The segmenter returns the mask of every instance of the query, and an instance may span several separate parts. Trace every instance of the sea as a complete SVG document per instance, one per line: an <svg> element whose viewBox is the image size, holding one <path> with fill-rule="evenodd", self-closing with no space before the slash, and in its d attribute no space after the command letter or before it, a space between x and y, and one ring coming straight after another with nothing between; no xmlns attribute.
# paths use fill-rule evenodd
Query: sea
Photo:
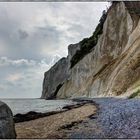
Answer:
<svg viewBox="0 0 140 140"><path fill-rule="evenodd" d="M53 100L37 99L0 99L0 100L8 105L11 109L13 113L13 115L15 115L19 113L22 114L24 114L30 111L32 111L44 113L54 111L62 110L63 107L67 105L71 105L76 103L71 100Z"/></svg>

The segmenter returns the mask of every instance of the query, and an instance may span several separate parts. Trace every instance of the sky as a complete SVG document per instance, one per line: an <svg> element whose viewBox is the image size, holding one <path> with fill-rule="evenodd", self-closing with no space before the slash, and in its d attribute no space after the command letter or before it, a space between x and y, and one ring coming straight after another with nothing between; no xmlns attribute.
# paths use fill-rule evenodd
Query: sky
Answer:
<svg viewBox="0 0 140 140"><path fill-rule="evenodd" d="M73 44L78 42L84 38L90 36L93 32L98 23L103 11L109 6L108 2L43 2L33 2L0 2L0 98L39 98L41 97L44 72L46 71L56 62L62 57L66 57L68 52L67 53L67 48L69 44Z"/></svg>

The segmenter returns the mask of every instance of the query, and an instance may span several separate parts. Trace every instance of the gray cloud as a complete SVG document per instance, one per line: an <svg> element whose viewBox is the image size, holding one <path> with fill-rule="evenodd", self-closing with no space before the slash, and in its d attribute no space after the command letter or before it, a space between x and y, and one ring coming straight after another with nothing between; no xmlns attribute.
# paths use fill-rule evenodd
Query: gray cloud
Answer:
<svg viewBox="0 0 140 140"><path fill-rule="evenodd" d="M20 40L21 39L25 39L29 36L27 32L19 29L18 31L19 35Z"/></svg>

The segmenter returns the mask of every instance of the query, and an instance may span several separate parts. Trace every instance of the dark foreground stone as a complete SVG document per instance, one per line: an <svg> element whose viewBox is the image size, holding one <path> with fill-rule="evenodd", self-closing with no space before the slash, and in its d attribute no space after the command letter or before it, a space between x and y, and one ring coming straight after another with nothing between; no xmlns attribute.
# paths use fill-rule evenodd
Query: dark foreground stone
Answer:
<svg viewBox="0 0 140 140"><path fill-rule="evenodd" d="M4 103L0 101L0 136L1 140L2 138L6 139L7 138L16 138L15 125L14 127L13 115L11 109Z"/></svg>

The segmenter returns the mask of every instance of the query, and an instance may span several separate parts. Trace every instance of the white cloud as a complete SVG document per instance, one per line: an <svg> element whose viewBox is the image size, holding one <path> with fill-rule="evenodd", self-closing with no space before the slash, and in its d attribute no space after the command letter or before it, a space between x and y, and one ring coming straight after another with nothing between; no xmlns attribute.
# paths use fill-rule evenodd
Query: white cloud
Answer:
<svg viewBox="0 0 140 140"><path fill-rule="evenodd" d="M15 82L21 79L22 77L22 75L18 73L13 73L15 74L9 74L6 79L7 81L11 82Z"/></svg>
<svg viewBox="0 0 140 140"><path fill-rule="evenodd" d="M32 67L35 66L46 67L50 67L56 63L61 57L61 56L57 54L57 55L52 56L52 59L48 64L47 61L45 58L40 61L39 62L34 60L20 59L15 59L17 60L10 59L6 57L0 57L0 66L11 66L9 65L18 66L26 66L24 65Z"/></svg>
<svg viewBox="0 0 140 140"><path fill-rule="evenodd" d="M21 66L23 65L32 66L36 65L36 62L34 60L30 60L22 59L12 60L6 57L0 57L0 66L12 65Z"/></svg>

